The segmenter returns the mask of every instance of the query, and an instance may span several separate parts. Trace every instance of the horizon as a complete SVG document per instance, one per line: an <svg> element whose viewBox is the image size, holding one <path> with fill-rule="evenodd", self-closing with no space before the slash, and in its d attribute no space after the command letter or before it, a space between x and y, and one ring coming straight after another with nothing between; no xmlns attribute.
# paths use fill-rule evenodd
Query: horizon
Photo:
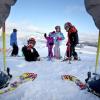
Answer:
<svg viewBox="0 0 100 100"><path fill-rule="evenodd" d="M86 11L84 5L84 0L76 0L78 1L72 0L64 0L60 1L56 0L30 0L30 2L27 0L17 0L16 5L12 7L10 15L7 20L6 23L6 33L9 34L11 33L13 28L17 28L20 35L18 37L22 36L22 37L26 36L26 35L34 32L47 33L48 33L54 30L54 28L56 25L60 25L63 33L65 33L64 34L66 38L66 32L64 29L64 23L68 21L70 22L78 29L79 37L83 37L87 39L88 38L93 39L97 39L98 35L98 30L95 25L91 17Z"/></svg>

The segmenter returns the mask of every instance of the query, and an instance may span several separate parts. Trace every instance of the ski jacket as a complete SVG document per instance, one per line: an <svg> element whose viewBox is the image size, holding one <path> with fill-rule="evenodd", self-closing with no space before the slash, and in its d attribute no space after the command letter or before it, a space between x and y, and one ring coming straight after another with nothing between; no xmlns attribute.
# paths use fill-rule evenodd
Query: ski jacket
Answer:
<svg viewBox="0 0 100 100"><path fill-rule="evenodd" d="M39 56L39 54L36 49L32 47L24 46L22 49L22 51L26 61L37 61Z"/></svg>
<svg viewBox="0 0 100 100"><path fill-rule="evenodd" d="M62 40L66 39L65 38L63 34L64 33L58 32L54 32L56 33L51 36L54 38L54 44L56 45L60 45Z"/></svg>
<svg viewBox="0 0 100 100"><path fill-rule="evenodd" d="M71 26L68 32L68 39L67 46L70 42L71 45L77 45L78 43L79 42L77 29L73 26Z"/></svg>
<svg viewBox="0 0 100 100"><path fill-rule="evenodd" d="M49 46L54 44L54 40L53 37L48 37L50 36L46 37L45 37L47 41L47 47L49 47Z"/></svg>
<svg viewBox="0 0 100 100"><path fill-rule="evenodd" d="M10 45L13 46L14 44L17 45L17 34L18 33L14 32L12 34L11 32L10 39Z"/></svg>

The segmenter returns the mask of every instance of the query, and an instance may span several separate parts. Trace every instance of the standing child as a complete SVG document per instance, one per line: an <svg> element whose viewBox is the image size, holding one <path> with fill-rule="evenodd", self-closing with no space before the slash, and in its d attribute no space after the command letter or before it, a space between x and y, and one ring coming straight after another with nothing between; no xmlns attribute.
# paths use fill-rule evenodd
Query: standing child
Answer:
<svg viewBox="0 0 100 100"><path fill-rule="evenodd" d="M55 34L52 35L54 39L54 43L55 47L54 48L54 56L56 59L60 59L61 58L60 49L60 45L63 39L64 40L65 39L63 33L62 34L60 26L56 26L55 29L56 30Z"/></svg>
<svg viewBox="0 0 100 100"><path fill-rule="evenodd" d="M13 31L10 36L10 45L11 45L13 49L11 55L12 56L17 56L18 55L18 51L19 49L17 43L17 29L13 29Z"/></svg>
<svg viewBox="0 0 100 100"><path fill-rule="evenodd" d="M68 41L66 45L67 47L66 53L66 57L65 60L71 60L72 55L74 58L74 60L78 60L78 56L76 50L75 52L75 48L78 43L78 33L76 28L69 22L68 22L66 23L65 23L64 27L66 31L67 33L68 31Z"/></svg>
<svg viewBox="0 0 100 100"><path fill-rule="evenodd" d="M51 35L55 33L55 31L52 32L48 34L50 35L48 37L45 32L44 36L47 41L48 52L48 56L50 60L53 56L53 53L52 48L53 50L54 41L53 37Z"/></svg>

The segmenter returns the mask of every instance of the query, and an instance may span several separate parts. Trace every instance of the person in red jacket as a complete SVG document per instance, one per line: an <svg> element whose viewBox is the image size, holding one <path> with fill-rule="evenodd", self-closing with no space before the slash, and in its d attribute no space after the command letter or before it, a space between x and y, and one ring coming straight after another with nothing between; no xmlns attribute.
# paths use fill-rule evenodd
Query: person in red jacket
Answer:
<svg viewBox="0 0 100 100"><path fill-rule="evenodd" d="M68 40L66 44L67 48L66 52L66 56L65 60L71 60L72 56L73 56L74 60L78 60L78 56L76 51L75 50L76 45L77 45L79 40L78 39L78 32L76 28L69 22L65 23L64 27L66 31L68 34Z"/></svg>

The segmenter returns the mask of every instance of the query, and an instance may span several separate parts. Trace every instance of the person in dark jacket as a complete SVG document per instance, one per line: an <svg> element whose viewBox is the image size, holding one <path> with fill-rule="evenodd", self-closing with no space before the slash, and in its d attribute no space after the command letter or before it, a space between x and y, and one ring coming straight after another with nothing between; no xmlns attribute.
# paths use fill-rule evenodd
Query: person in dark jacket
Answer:
<svg viewBox="0 0 100 100"><path fill-rule="evenodd" d="M87 12L91 15L94 21L96 26L99 30L99 35L100 33L100 0L84 0L85 7ZM98 80L90 81L88 84L90 89L94 91L100 96L100 76L99 74L99 79Z"/></svg>
<svg viewBox="0 0 100 100"><path fill-rule="evenodd" d="M65 23L64 27L66 31L68 34L68 42L66 44L67 48L66 53L66 60L71 60L72 55L74 58L74 60L78 60L78 56L76 51L75 50L76 45L77 45L79 40L78 39L78 33L76 28L69 22Z"/></svg>
<svg viewBox="0 0 100 100"><path fill-rule="evenodd" d="M23 47L22 50L24 56L26 61L39 61L40 59L39 53L37 51L34 47L36 43L35 39L34 38L30 38L28 41L28 45Z"/></svg>
<svg viewBox="0 0 100 100"><path fill-rule="evenodd" d="M13 31L10 36L10 45L11 45L13 49L11 55L12 56L17 56L18 54L18 50L19 50L17 42L17 29L13 29Z"/></svg>

